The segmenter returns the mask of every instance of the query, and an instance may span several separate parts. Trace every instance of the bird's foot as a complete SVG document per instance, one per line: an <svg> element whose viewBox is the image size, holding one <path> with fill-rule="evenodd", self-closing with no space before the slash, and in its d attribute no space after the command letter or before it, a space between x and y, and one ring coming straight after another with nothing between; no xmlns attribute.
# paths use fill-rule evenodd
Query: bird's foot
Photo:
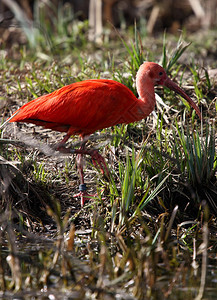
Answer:
<svg viewBox="0 0 217 300"><path fill-rule="evenodd" d="M81 207L83 207L85 203L86 202L90 200L90 199L94 197L94 195L90 195L90 194L84 191L81 191L77 194L73 195L74 198L79 198L80 196L81 203Z"/></svg>
<svg viewBox="0 0 217 300"><path fill-rule="evenodd" d="M72 196L75 198L80 197L81 201L81 207L83 207L85 202L91 200L89 199L93 199L96 195L89 194L86 190L87 190L86 184L80 184L79 189L79 193Z"/></svg>
<svg viewBox="0 0 217 300"><path fill-rule="evenodd" d="M90 150L89 153L90 154L92 159L93 165L97 168L99 167L103 175L106 175L109 179L109 175L110 173L104 158L103 159L103 155L102 157L97 150L93 149L94 150Z"/></svg>

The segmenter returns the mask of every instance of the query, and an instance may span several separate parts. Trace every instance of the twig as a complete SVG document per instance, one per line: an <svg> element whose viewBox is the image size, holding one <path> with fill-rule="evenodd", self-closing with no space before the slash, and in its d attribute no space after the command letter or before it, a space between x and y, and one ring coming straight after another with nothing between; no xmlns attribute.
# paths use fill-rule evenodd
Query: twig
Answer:
<svg viewBox="0 0 217 300"><path fill-rule="evenodd" d="M202 246L202 251L203 249L202 256L202 263L201 276L201 280L200 285L199 292L195 300L201 300L203 297L204 292L205 288L206 279L207 267L208 259L207 255L208 241L208 233L209 235L208 227L207 223L204 223L203 230L203 242L201 246Z"/></svg>

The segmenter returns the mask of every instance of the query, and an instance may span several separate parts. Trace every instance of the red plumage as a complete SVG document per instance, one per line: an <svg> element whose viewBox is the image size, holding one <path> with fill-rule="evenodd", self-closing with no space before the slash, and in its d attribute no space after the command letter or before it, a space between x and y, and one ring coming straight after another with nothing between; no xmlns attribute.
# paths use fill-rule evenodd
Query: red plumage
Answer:
<svg viewBox="0 0 217 300"><path fill-rule="evenodd" d="M127 113L129 108L137 104L138 100L132 92L127 87L122 84L112 80L102 80L88 80L74 83L63 87L47 95L44 95L22 106L17 112L19 112L9 122L27 122L42 126L56 131L67 132L67 135L80 134L83 136L94 132L97 130L109 127L121 123L129 123L132 118L127 118Z"/></svg>

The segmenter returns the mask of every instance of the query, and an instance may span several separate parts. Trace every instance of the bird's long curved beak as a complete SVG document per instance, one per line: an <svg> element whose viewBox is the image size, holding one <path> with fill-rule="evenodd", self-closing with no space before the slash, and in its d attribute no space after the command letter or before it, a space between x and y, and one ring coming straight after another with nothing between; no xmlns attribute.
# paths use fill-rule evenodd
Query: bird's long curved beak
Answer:
<svg viewBox="0 0 217 300"><path fill-rule="evenodd" d="M163 85L174 91L183 97L195 110L201 121L202 119L201 113L198 107L193 101L180 87L167 77L167 79L165 80Z"/></svg>

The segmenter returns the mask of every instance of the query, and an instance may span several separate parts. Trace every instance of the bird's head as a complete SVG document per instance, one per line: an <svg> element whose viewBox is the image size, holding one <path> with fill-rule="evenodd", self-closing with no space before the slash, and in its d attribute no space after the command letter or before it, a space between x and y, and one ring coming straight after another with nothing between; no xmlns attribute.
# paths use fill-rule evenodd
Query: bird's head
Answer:
<svg viewBox="0 0 217 300"><path fill-rule="evenodd" d="M183 97L195 110L200 119L202 119L202 117L199 109L197 106L189 96L174 82L167 76L166 72L161 66L156 63L150 62L146 62L141 65L137 75L137 78L141 78L141 82L143 79L146 80L148 79L152 81L153 85L161 85L166 87L174 91Z"/></svg>

